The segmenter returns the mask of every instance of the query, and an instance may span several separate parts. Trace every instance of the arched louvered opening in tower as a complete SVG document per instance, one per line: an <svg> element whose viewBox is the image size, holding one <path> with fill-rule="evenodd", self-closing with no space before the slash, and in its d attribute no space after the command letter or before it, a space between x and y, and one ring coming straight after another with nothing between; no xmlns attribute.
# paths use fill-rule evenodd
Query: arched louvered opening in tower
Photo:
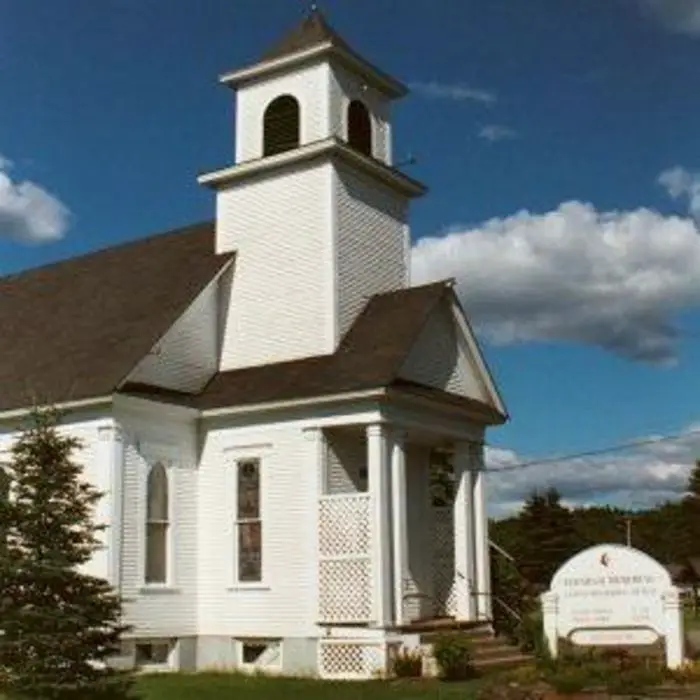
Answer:
<svg viewBox="0 0 700 700"><path fill-rule="evenodd" d="M372 121L367 107L360 100L354 100L350 102L348 109L348 143L351 147L364 154L369 156L373 155L372 138Z"/></svg>
<svg viewBox="0 0 700 700"><path fill-rule="evenodd" d="M273 100L266 109L264 115L263 156L270 156L297 148L300 143L300 107L298 102L292 95L283 95Z"/></svg>

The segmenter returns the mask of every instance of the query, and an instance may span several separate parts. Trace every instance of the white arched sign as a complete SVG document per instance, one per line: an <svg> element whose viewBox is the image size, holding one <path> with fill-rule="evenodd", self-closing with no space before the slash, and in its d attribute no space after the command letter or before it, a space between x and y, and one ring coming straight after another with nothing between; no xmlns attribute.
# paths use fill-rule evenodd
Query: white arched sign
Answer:
<svg viewBox="0 0 700 700"><path fill-rule="evenodd" d="M680 596L665 568L646 554L633 548L615 544L595 546L578 553L561 566L552 579L550 590L542 596L544 631L551 655L556 658L559 638L565 638L580 646L625 646L650 644L663 637L665 643L668 668L677 668L683 663L683 629Z"/></svg>

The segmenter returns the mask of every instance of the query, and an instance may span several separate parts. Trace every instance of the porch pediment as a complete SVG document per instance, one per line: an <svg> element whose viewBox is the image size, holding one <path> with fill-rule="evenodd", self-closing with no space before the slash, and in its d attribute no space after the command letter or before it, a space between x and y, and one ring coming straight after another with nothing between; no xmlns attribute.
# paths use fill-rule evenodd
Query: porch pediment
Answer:
<svg viewBox="0 0 700 700"><path fill-rule="evenodd" d="M445 295L429 315L399 370L399 377L406 380L480 403L493 409L502 415L506 415L506 410L483 358L477 342L455 295L451 292Z"/></svg>

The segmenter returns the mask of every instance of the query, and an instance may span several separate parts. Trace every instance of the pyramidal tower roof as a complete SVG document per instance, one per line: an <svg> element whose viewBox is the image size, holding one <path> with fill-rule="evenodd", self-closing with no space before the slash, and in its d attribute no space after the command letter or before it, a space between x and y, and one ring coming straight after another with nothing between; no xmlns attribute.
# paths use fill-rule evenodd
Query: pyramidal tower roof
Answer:
<svg viewBox="0 0 700 700"><path fill-rule="evenodd" d="M241 69L229 72L221 76L220 81L230 86L236 85L308 59L311 56L332 55L350 68L361 74L366 80L393 97L403 97L408 91L404 85L366 60L349 45L328 22L321 11L314 6L299 24L282 36L271 48L264 52L257 63Z"/></svg>
<svg viewBox="0 0 700 700"><path fill-rule="evenodd" d="M304 20L285 35L261 56L261 60L266 61L277 59L329 42L346 50L352 50L345 40L330 26L322 12L314 7L307 15Z"/></svg>

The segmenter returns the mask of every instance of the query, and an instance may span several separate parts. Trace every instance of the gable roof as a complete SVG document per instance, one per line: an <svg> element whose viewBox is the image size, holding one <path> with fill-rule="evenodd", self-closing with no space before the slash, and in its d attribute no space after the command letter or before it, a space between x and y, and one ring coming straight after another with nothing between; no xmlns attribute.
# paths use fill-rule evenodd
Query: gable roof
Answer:
<svg viewBox="0 0 700 700"><path fill-rule="evenodd" d="M448 400L477 412L488 422L499 424L507 420L504 415L482 402L455 396L407 381L398 375L404 361L430 314L447 294L453 294L451 287L442 282L404 289L371 297L363 310L342 340L334 354L234 370L217 374L203 391L195 397L138 385L125 385L121 393L148 399L165 400L203 410L235 406L250 406L274 402L291 401L382 388L387 388L418 396Z"/></svg>
<svg viewBox="0 0 700 700"><path fill-rule="evenodd" d="M77 400L110 395L124 378L183 313L195 297L233 257L214 254L214 224L208 221L2 278L0 284L0 410L25 407L35 402L46 403Z"/></svg>

